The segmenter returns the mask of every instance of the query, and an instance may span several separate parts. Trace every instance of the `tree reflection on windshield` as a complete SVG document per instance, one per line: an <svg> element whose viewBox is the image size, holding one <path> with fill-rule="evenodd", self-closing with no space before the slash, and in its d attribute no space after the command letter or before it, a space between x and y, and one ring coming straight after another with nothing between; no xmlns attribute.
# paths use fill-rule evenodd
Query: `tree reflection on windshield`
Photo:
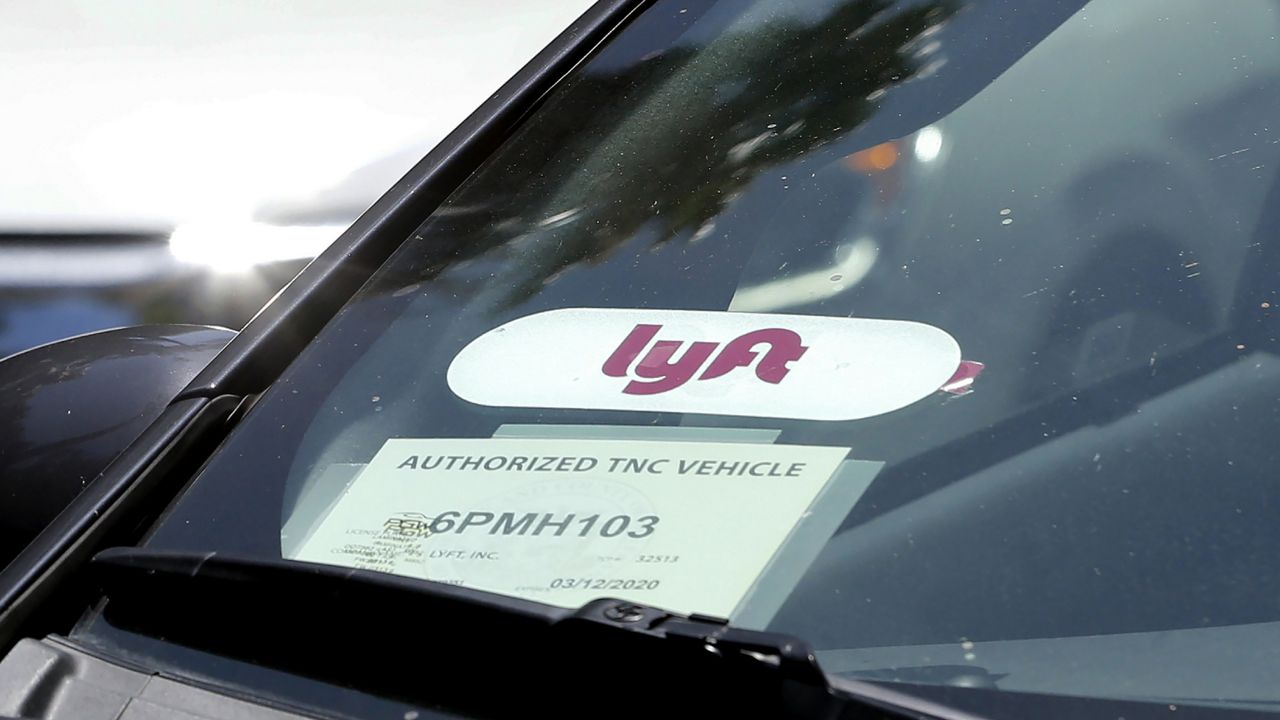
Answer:
<svg viewBox="0 0 1280 720"><path fill-rule="evenodd" d="M591 118L572 115L567 146L549 142L543 162L527 162L539 148L523 148L526 157L499 180L505 207L537 208L536 216L504 218L500 207L455 220L454 235L488 238L488 242L466 249L474 251L510 241L524 263L519 280L504 287L495 305L509 308L527 300L573 264L598 261L643 230L657 245L679 239L694 242L714 232L715 219L758 175L798 158L853 131L876 111L878 101L891 89L937 67L936 48L923 41L957 10L954 0L937 0L898 8L889 0L850 0L814 23L771 8L772 16L744 28L742 22L702 47L678 46L612 72L586 72L546 114L584 105L583 99L612 98ZM546 165L575 169L563 182L548 184L545 179L563 174Z"/></svg>

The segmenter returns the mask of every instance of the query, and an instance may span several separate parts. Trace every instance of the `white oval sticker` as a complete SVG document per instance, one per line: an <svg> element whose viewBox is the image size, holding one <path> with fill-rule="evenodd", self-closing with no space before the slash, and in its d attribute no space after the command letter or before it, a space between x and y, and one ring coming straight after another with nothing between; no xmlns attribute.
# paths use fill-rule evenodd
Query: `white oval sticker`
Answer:
<svg viewBox="0 0 1280 720"><path fill-rule="evenodd" d="M675 412L833 421L857 420L898 410L936 392L953 376L962 361L959 344L945 331L922 323L891 320L703 311L571 308L544 312L511 321L476 338L453 359L446 377L452 391L467 401L487 406Z"/></svg>

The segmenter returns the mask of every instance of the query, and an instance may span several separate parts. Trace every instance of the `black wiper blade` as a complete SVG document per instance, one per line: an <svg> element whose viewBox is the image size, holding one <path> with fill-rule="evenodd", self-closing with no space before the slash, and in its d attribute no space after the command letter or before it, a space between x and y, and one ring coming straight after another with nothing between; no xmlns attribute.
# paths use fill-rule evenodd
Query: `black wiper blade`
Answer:
<svg viewBox="0 0 1280 720"><path fill-rule="evenodd" d="M913 708L908 697L874 691L864 698L832 689L806 643L790 636L736 629L715 618L680 615L624 601L603 598L573 610L471 589L376 572L285 560L116 548L100 552L92 562L107 598L104 615L111 624L194 648L393 698L481 716L634 717L700 713L717 716L800 718L959 718L922 702Z"/></svg>

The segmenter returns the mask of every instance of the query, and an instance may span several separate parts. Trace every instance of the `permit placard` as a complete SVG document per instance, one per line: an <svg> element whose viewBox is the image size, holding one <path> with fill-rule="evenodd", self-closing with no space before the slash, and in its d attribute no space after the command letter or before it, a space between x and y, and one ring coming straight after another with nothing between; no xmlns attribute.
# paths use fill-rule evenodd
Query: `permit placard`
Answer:
<svg viewBox="0 0 1280 720"><path fill-rule="evenodd" d="M620 597L671 610L730 616L846 457L847 448L717 442L492 438L488 439L389 439L293 553L295 559L402 574L570 607L601 597Z"/></svg>

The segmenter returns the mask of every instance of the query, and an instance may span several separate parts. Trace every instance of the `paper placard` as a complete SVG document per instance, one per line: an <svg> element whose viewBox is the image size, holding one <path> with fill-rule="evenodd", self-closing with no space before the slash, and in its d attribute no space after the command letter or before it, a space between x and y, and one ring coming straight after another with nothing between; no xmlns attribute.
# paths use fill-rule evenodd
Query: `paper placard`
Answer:
<svg viewBox="0 0 1280 720"><path fill-rule="evenodd" d="M675 611L730 616L848 453L846 448L730 443L560 439L491 438L487 439L390 439L291 556L300 560L383 571L481 589L573 608L600 596L620 597Z"/></svg>

